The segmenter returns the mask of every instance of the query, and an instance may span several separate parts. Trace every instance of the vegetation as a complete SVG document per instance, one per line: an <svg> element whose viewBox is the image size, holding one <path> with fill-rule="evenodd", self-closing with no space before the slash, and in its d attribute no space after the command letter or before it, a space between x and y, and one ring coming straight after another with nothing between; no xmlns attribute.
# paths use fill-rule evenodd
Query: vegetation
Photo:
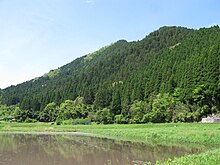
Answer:
<svg viewBox="0 0 220 165"><path fill-rule="evenodd" d="M168 160L168 161L164 163L159 163L158 161L157 165L188 165L201 165L205 164L212 165L216 165L220 163L220 159L219 155L220 153L220 149L214 149L216 150L211 150L204 153L203 153L196 155L189 155L178 158L176 158L173 160Z"/></svg>
<svg viewBox="0 0 220 165"><path fill-rule="evenodd" d="M189 124L180 123L152 124L140 124L120 125L116 124L108 125L68 125L52 125L49 123L16 123L0 122L0 133L11 132L63 132L84 132L94 136L111 138L113 139L135 141L148 143L152 143L171 145L180 145L184 147L199 147L203 152L199 154L191 155L187 155L180 158L176 158L173 160L168 160L164 164L169 165L167 164L174 165L181 164L186 165L190 164L194 165L203 164L220 164L219 156L220 152L219 148L220 140L220 131L219 133L220 123L210 124L201 124L197 123Z"/></svg>
<svg viewBox="0 0 220 165"><path fill-rule="evenodd" d="M220 144L220 124L182 124L178 122L196 122L200 121L202 117L212 114L220 114L220 30L218 26L214 26L210 28L202 28L198 30L189 29L181 27L163 27L156 31L151 33L142 40L134 42L129 42L121 40L90 54L77 59L70 63L57 69L53 70L42 76L15 86L4 89L0 89L0 132L81 132L90 133L95 136L107 137L117 139L135 141L164 143L169 144L190 144L209 145L211 149L200 154L169 160L164 164L220 164L219 156L220 150L210 146ZM145 123L167 123L165 124L143 124ZM88 125L92 123L97 123L100 125ZM48 123L38 123L41 122L50 122L50 126ZM27 123L16 123L18 122L29 122ZM113 124L111 125L101 125L103 124Z"/></svg>
<svg viewBox="0 0 220 165"><path fill-rule="evenodd" d="M31 123L6 122L1 121L0 124L0 132L61 132L81 132L88 133L91 135L129 141L148 142L160 143L169 144L199 144L200 146L205 145L210 145L210 147L220 144L220 131L219 133L220 124L218 123L209 124L193 123L189 124L183 123L175 123L153 124L115 124L105 125L101 124L83 125L73 125L69 124L65 125L56 125L52 123L45 123L41 122Z"/></svg>
<svg viewBox="0 0 220 165"><path fill-rule="evenodd" d="M135 42L129 42L122 40L105 47L94 53L81 57L66 65L50 72L40 77L6 89L0 90L0 118L3 119L15 118L19 121L39 121L52 122L64 120L87 119L101 123L145 123L152 122L156 123L163 122L187 122L200 121L202 116L213 114L220 113L220 30L218 26L196 30L179 27L163 27L147 36L142 40ZM79 97L81 101L79 104L74 103Z"/></svg>

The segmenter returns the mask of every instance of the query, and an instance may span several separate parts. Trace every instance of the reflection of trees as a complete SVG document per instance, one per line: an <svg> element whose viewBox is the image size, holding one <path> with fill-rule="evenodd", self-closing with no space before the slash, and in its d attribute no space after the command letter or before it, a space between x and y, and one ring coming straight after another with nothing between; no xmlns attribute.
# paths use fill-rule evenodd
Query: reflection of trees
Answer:
<svg viewBox="0 0 220 165"><path fill-rule="evenodd" d="M57 154L58 153L64 157L66 158L73 157L76 159L82 159L83 155L89 154L94 152L94 148L89 148L89 146L87 142L86 141L85 137L76 137L70 138L70 136L68 135L63 135L49 136L41 135L43 136L39 136L39 137L37 140L38 145L40 145L47 154L53 156Z"/></svg>
<svg viewBox="0 0 220 165"><path fill-rule="evenodd" d="M131 144L133 143L128 143L124 142L126 143L122 145L125 146L127 145L127 147L124 147L122 152L126 152L127 148L129 148L131 149L127 151L131 153L131 158L132 156L133 160L149 161L155 163L157 159L161 161L170 158L179 157L186 154L192 154L199 151L198 149L190 148L184 148L176 146L168 146L152 144L139 143Z"/></svg>
<svg viewBox="0 0 220 165"><path fill-rule="evenodd" d="M109 161L112 164L132 164L132 160L151 161L160 160L164 158L171 158L175 156L180 156L186 153L192 153L194 149L189 149L178 147L157 145L153 144L149 145L142 143L136 143L104 139L92 137L88 137L72 135L32 135L28 134L24 135L20 134L10 134L6 135L0 135L0 152L2 153L10 151L20 154L23 152L28 158L30 162L35 161L37 158L44 163L46 160L48 165L50 161L64 161L63 165L64 164L79 164L108 164Z"/></svg>
<svg viewBox="0 0 220 165"><path fill-rule="evenodd" d="M0 134L0 153L2 153L6 151L18 152L19 148L20 148L25 145L25 142L23 136L21 136L17 134Z"/></svg>
<svg viewBox="0 0 220 165"><path fill-rule="evenodd" d="M58 154L62 155L65 158L74 158L77 162L81 162L89 157L89 158L94 160L98 159L98 155L106 156L106 161L111 158L113 160L115 156L116 151L119 155L121 151L117 151L114 149L115 147L114 141L110 140L91 137L73 136L68 135L56 136L48 136L42 135L44 136L39 136L36 142L43 148L44 152L51 156L54 156Z"/></svg>
<svg viewBox="0 0 220 165"><path fill-rule="evenodd" d="M79 162L84 160L85 155L92 155L95 153L104 152L108 153L109 158L114 159L116 153L117 154L125 159L129 158L131 161L135 160L152 161L166 159L180 156L186 154L191 154L199 150L193 148L189 149L180 147L172 146L167 146L151 144L137 143L128 142L105 139L90 137L75 137L77 136L72 137L68 135L62 136L45 136L42 138L47 138L47 140L38 140L38 143L43 147L45 152L53 155L56 153L58 153L64 157L68 158L69 157L73 157ZM51 150L53 148L53 154L52 154Z"/></svg>

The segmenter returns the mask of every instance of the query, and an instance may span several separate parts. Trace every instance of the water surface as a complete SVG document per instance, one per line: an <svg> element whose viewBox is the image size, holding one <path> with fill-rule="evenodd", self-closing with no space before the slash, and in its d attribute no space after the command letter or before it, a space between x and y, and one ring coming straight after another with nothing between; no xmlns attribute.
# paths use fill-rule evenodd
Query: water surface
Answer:
<svg viewBox="0 0 220 165"><path fill-rule="evenodd" d="M35 134L0 134L0 165L106 165L126 165L141 164L150 161L154 163L157 160L163 160L169 158L178 157L187 154L191 154L199 151L197 149L190 149L172 146L166 146L150 144L126 142L99 138L75 135L47 135L43 134L39 135Z"/></svg>

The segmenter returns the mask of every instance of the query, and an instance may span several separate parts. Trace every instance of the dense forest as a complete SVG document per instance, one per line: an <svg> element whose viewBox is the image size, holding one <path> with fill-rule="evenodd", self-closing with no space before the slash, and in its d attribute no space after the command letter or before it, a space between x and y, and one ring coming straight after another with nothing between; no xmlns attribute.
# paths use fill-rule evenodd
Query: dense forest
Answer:
<svg viewBox="0 0 220 165"><path fill-rule="evenodd" d="M220 29L217 25L210 28L202 28L197 30L174 26L172 27L163 27L151 33L140 41L128 42L124 40L120 40L97 51L79 58L68 64L52 71L42 76L15 86L0 90L0 119L3 120L14 118L18 121L38 121L64 123L67 122L75 123L80 122L86 123L92 121L99 123L136 123L159 122L187 122L200 121L203 116L220 113Z"/></svg>

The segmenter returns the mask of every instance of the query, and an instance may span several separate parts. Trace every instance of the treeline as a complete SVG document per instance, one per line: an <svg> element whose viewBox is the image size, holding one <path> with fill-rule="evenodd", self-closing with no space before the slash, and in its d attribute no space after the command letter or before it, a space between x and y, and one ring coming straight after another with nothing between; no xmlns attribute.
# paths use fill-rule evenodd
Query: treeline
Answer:
<svg viewBox="0 0 220 165"><path fill-rule="evenodd" d="M78 118L88 118L99 123L134 123L157 122L186 121L199 121L203 115L208 115L214 113L219 113L220 107L220 30L218 26L196 30L179 27L163 27L145 37L143 40L135 42L129 42L122 40L86 56L79 58L68 64L58 69L51 71L43 76L27 82L3 90L1 103L8 106L15 105L19 105L19 108L34 115L27 117L41 121L49 121L44 119L40 118L48 105L53 103L53 105L60 108L67 100L75 100L78 98L83 98L82 104L88 113L83 116L72 117L73 119ZM63 111L55 111L57 115ZM55 116L56 120L60 117Z"/></svg>
<svg viewBox="0 0 220 165"><path fill-rule="evenodd" d="M23 122L54 122L59 125L60 124L89 124L93 122L105 124L110 124L114 123L121 124L146 123L153 122L153 123L170 122L189 122L200 121L202 116L208 114L213 113L217 114L219 112L215 106L210 110L206 105L201 108L199 105L184 104L179 100L178 96L180 88L178 89L171 95L167 93L155 95L151 95L147 102L139 100L134 101L130 106L129 104L127 111L123 111L120 105L119 100L112 101L110 105L101 109L101 107L98 108L94 106L103 106L99 104L93 105L84 104L84 97L77 97L74 101L70 100L65 100L62 104L58 105L54 102L47 104L45 108L41 111L25 110L20 109L18 105L13 105L9 106L3 105L0 106L0 120ZM197 103L198 97L202 96L195 92L194 98Z"/></svg>
<svg viewBox="0 0 220 165"><path fill-rule="evenodd" d="M203 90L204 86L202 85L194 90L193 94L193 100L194 104L185 103L181 102L179 97L181 89L177 88L173 94L171 95L167 93L155 95L151 95L147 101L137 100L132 103L124 108L120 102L120 97L115 97L114 100L105 103L97 101L94 105L85 104L83 97L77 97L75 101L69 100L65 100L62 104L58 105L54 102L47 104L43 110L39 111L34 111L33 109L25 110L21 109L18 105L13 105L9 106L3 105L0 106L0 120L6 120L10 121L14 120L20 122L34 122L38 121L45 122L55 122L58 124L88 124L92 122L107 124L116 123L120 124L135 123L146 123L151 122L155 123L166 122L189 122L200 121L202 116L209 114L219 114L219 110L215 106L209 107L205 102Z"/></svg>

